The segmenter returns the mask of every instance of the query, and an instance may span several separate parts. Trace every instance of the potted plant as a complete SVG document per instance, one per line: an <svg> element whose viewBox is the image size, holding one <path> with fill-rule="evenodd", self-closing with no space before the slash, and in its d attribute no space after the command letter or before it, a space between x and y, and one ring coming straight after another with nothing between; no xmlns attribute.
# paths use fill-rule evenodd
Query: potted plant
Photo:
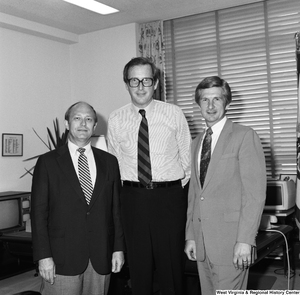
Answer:
<svg viewBox="0 0 300 295"><path fill-rule="evenodd" d="M66 144L68 135L68 130L66 129L64 130L66 131L61 134L60 133L58 120L57 118L53 121L54 129L54 133L53 135L51 131L47 126L47 143L41 138L35 130L33 127L34 132L50 151ZM29 174L33 175L33 170L35 166L33 166L33 167L29 169L23 168L27 171L20 178L24 177L25 175ZM35 159L36 159L42 154L35 156L24 160L24 162L29 161Z"/></svg>

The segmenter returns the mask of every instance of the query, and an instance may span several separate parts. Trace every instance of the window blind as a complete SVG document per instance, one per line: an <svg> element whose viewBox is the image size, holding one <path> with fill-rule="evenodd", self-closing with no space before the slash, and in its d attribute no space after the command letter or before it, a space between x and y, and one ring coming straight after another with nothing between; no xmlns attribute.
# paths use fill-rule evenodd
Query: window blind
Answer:
<svg viewBox="0 0 300 295"><path fill-rule="evenodd" d="M164 26L166 97L167 101L178 105L182 108L190 127L192 138L204 129L205 123L194 100L194 92L196 87L203 78L217 74L228 82L232 90L233 100L226 115L235 122L252 127L259 135L265 152L268 177L276 178L283 174L296 174L296 158L297 92L297 77L294 34L300 30L300 0L267 0L261 2L165 21Z"/></svg>

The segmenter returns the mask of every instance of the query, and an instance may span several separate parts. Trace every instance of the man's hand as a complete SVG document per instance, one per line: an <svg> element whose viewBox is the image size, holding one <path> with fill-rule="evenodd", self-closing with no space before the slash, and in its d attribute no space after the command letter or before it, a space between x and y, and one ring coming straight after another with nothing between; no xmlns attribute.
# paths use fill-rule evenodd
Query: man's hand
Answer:
<svg viewBox="0 0 300 295"><path fill-rule="evenodd" d="M39 272L42 278L47 282L51 284L54 284L55 276L56 278L55 271L55 265L52 257L48 257L50 258L47 258L39 260Z"/></svg>
<svg viewBox="0 0 300 295"><path fill-rule="evenodd" d="M125 261L124 257L124 253L121 251L117 251L119 252L114 252L112 256L112 272L115 273L120 272L121 269Z"/></svg>
<svg viewBox="0 0 300 295"><path fill-rule="evenodd" d="M238 269L243 270L249 268L252 262L251 259L251 250L252 248L250 244L242 243L236 243L235 247L234 248L233 263L236 269Z"/></svg>
<svg viewBox="0 0 300 295"><path fill-rule="evenodd" d="M196 261L196 244L194 240L187 240L185 244L185 248L184 250L189 260Z"/></svg>

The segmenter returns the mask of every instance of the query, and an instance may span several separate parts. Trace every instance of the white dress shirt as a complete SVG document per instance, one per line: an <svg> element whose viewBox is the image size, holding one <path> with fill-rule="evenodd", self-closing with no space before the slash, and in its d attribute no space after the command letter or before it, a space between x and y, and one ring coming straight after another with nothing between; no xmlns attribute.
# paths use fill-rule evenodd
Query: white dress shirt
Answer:
<svg viewBox="0 0 300 295"><path fill-rule="evenodd" d="M181 179L184 186L190 178L190 151L191 137L188 125L184 115L181 109L176 105L154 100L145 108L149 129L150 157L151 162L152 178L153 182L158 182L171 181ZM111 113L108 122L108 131L107 135L108 143L108 151L117 157L119 163L121 176L121 180L138 181L137 168L137 154L138 132L140 124L142 118L137 107L131 103Z"/></svg>
<svg viewBox="0 0 300 295"><path fill-rule="evenodd" d="M212 133L211 151L211 156L217 143L218 139L225 124L227 120L227 119L226 115L224 118L211 127L213 134ZM206 126L202 140L201 145L198 156L198 166L199 168L198 171L200 177L200 169L201 153L202 149L203 141L205 137L205 134L208 128L207 126Z"/></svg>
<svg viewBox="0 0 300 295"><path fill-rule="evenodd" d="M87 156L90 173L92 181L93 187L95 186L96 175L97 169L96 171L96 166L94 157L93 152L91 147L91 143L90 143L82 148L86 149L85 150L84 154ZM79 177L78 170L78 160L80 153L78 152L78 148L80 148L69 140L68 141L68 146L69 150L72 160L74 167L78 177Z"/></svg>

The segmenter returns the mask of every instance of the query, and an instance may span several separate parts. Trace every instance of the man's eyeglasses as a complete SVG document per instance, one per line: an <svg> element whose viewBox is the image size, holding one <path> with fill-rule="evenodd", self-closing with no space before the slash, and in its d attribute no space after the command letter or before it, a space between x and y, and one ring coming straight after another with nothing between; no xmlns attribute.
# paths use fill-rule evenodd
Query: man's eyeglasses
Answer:
<svg viewBox="0 0 300 295"><path fill-rule="evenodd" d="M139 87L139 86L141 82L144 87L149 87L153 86L154 83L154 79L152 78L144 78L141 80L140 80L137 78L132 78L128 80L129 82L129 86L132 87Z"/></svg>

